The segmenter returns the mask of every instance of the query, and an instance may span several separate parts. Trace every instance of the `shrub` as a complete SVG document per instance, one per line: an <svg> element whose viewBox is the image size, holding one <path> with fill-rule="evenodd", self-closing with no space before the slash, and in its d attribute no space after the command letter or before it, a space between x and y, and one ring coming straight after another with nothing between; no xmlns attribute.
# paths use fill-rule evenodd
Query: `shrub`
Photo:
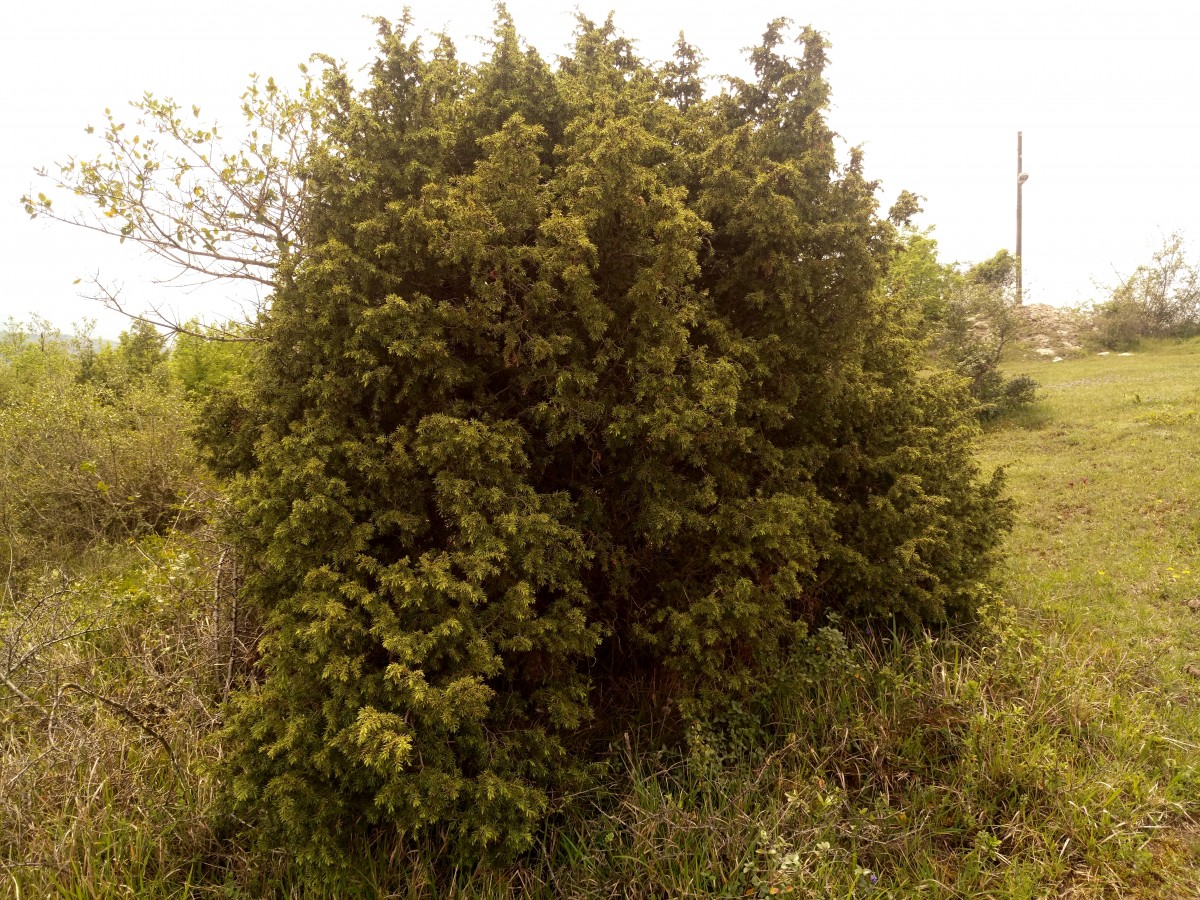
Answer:
<svg viewBox="0 0 1200 900"><path fill-rule="evenodd" d="M167 529L187 515L185 499L199 483L195 456L186 434L188 416L180 407L180 398L165 390L165 379L155 379L149 370L105 383L81 379L81 362L87 360L62 336L42 322L31 330L12 328L0 353L0 548L11 571L19 574L70 565L94 547Z"/></svg>
<svg viewBox="0 0 1200 900"><path fill-rule="evenodd" d="M893 294L915 293L923 304L925 327L938 360L965 378L980 419L993 419L1037 399L1037 381L1024 374L1009 379L999 369L1005 352L1021 334L1021 300L1016 293L1016 260L1003 250L964 271L936 263L936 245L925 234L907 233L889 286Z"/></svg>
<svg viewBox="0 0 1200 900"><path fill-rule="evenodd" d="M157 344L125 337L113 352L93 354L90 336L70 340L40 321L30 327L10 326L0 346L0 549L5 565L0 618L0 861L19 895L47 896L68 891L67 884L137 884L138 894L154 894L146 879L177 877L172 861L208 844L201 809L209 789L197 770L216 746L204 744L224 696L243 673L252 622L231 598L237 566L205 526L217 503L187 436L192 417L183 397L169 389ZM91 364L104 358L103 374Z"/></svg>
<svg viewBox="0 0 1200 900"><path fill-rule="evenodd" d="M1109 300L1095 307L1095 320L1098 342L1111 349L1130 349L1143 337L1188 337L1200 333L1200 266L1187 262L1187 249L1183 234L1175 232L1163 238L1162 244L1153 254L1150 262L1141 266L1112 289Z"/></svg>
<svg viewBox="0 0 1200 900"><path fill-rule="evenodd" d="M371 835L443 833L456 855L528 847L532 826L584 778L590 749L640 716L680 707L715 708L752 692L828 613L935 623L971 612L1008 517L996 476L980 484L971 449L974 427L959 379L924 376L916 312L878 287L896 232L880 217L857 150L841 166L826 122L825 42L812 29L799 32L799 57L783 53L783 23L773 23L751 56L756 77L705 100L694 50L681 42L674 61L656 69L639 60L611 23L580 22L573 51L553 70L522 44L502 12L489 60L473 68L460 63L446 39L429 55L399 27L380 22L380 54L361 94L336 67L326 72L321 120L325 135L307 162L306 216L297 252L283 260L245 397L226 409L252 444L218 442L235 482L248 599L265 617L260 684L237 699L226 732L226 808L305 859L335 863L345 842Z"/></svg>
<svg viewBox="0 0 1200 900"><path fill-rule="evenodd" d="M189 398L201 405L214 396L233 394L243 377L250 351L249 341L241 341L237 331L228 326L205 326L197 322L188 322L184 330L175 334L167 366L173 380Z"/></svg>

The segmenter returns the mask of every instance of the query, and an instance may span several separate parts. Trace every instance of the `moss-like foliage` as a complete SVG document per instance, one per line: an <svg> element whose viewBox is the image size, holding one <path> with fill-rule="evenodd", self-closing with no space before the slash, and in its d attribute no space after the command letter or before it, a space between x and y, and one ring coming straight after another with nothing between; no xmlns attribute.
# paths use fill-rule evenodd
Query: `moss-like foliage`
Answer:
<svg viewBox="0 0 1200 900"><path fill-rule="evenodd" d="M629 710L743 695L785 662L810 624L829 614L936 622L970 611L1005 523L997 479L979 482L961 381L923 372L914 311L876 286L896 243L856 153L842 166L826 121L825 43L814 30L799 32L794 56L784 50L784 22L772 23L752 57L755 78L706 97L694 49L681 42L671 64L647 65L612 26L580 19L574 49L553 68L524 46L502 10L488 61L466 67L446 39L426 53L403 26L381 25L379 56L361 93L336 68L327 73L321 118L326 137L309 158L301 248L282 263L250 397L239 406L227 466L236 470L250 600L265 616L260 685L235 703L226 732L228 802L267 837L313 859L334 860L343 841L388 830L411 835L435 828L469 851L527 847L533 825L580 779L596 736L618 732Z"/></svg>

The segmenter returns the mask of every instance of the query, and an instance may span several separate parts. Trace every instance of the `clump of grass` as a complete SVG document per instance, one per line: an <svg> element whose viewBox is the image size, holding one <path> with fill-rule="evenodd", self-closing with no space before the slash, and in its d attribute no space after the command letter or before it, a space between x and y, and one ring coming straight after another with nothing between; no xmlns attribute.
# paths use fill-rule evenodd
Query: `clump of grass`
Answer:
<svg viewBox="0 0 1200 900"><path fill-rule="evenodd" d="M1193 409L1180 409L1172 407L1153 411L1136 417L1135 421L1155 427L1171 427L1178 426L1191 421L1195 418L1197 412Z"/></svg>
<svg viewBox="0 0 1200 900"><path fill-rule="evenodd" d="M230 564L217 565L223 550L205 533L153 536L115 548L71 573L57 571L8 594L0 616L0 670L8 689L0 707L0 868L9 889L31 897L101 897L119 888L136 896L177 896L196 880L216 840L204 817L211 789L203 770L218 748L206 740L213 730L223 696L244 671L240 660L250 636L231 619Z"/></svg>
<svg viewBox="0 0 1200 900"><path fill-rule="evenodd" d="M1172 698L1144 689L1141 672L1132 656L1079 658L1071 647L1046 636L1047 622L998 603L985 610L977 629L955 633L865 632L824 629L812 637L806 660L763 694L760 707L717 723L694 722L686 748L647 750L632 733L615 751L609 786L582 799L547 827L537 851L507 868L458 871L448 867L436 848L365 847L334 880L314 881L283 859L229 855L175 870L175 889L200 875L216 896L361 897L735 897L806 896L899 898L917 896L1045 897L1068 887L1078 896L1178 896L1191 864L1187 849L1169 836L1190 827L1200 809L1200 747L1182 740L1162 711ZM109 864L70 873L71 889L124 882L139 873ZM174 896L162 878L139 886L143 896ZM169 873L169 854L141 872ZM125 835L126 850L139 850L136 835Z"/></svg>
<svg viewBox="0 0 1200 900"><path fill-rule="evenodd" d="M818 678L794 680L771 696L769 726L757 732L714 732L697 725L688 755L674 760L627 752L625 784L554 844L561 862L546 871L555 894L577 896L769 896L906 897L928 892L935 896L1043 897L1067 882L1085 885L1087 894L1157 888L1172 882L1172 852L1157 835L1196 814L1200 747L1181 746L1156 714L1162 699L1131 691L1119 666L1098 674L1039 636L1037 625L999 604L987 612L974 635L852 634L846 643L831 631L818 635L828 664Z"/></svg>

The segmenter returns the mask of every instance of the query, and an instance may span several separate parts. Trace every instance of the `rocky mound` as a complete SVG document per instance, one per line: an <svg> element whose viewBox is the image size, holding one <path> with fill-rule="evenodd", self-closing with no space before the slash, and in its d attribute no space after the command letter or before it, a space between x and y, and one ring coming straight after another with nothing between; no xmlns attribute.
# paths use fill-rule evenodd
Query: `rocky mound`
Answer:
<svg viewBox="0 0 1200 900"><path fill-rule="evenodd" d="M1092 330L1091 317L1087 312L1076 309L1057 307L1041 304L1026 304L1020 308L1024 323L1022 329L1022 341L1029 349L1030 353L1040 357L1052 358L1078 355L1085 352L1085 337Z"/></svg>

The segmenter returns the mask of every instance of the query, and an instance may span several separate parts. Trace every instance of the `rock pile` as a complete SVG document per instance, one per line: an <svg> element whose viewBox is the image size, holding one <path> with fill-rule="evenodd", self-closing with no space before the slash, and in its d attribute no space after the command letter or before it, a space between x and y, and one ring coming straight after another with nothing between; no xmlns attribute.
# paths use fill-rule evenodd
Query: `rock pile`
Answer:
<svg viewBox="0 0 1200 900"><path fill-rule="evenodd" d="M1090 316L1084 311L1041 304L1026 304L1020 308L1025 321L1022 330L1022 339L1035 355L1049 359L1061 358L1084 353L1084 337L1091 329Z"/></svg>

